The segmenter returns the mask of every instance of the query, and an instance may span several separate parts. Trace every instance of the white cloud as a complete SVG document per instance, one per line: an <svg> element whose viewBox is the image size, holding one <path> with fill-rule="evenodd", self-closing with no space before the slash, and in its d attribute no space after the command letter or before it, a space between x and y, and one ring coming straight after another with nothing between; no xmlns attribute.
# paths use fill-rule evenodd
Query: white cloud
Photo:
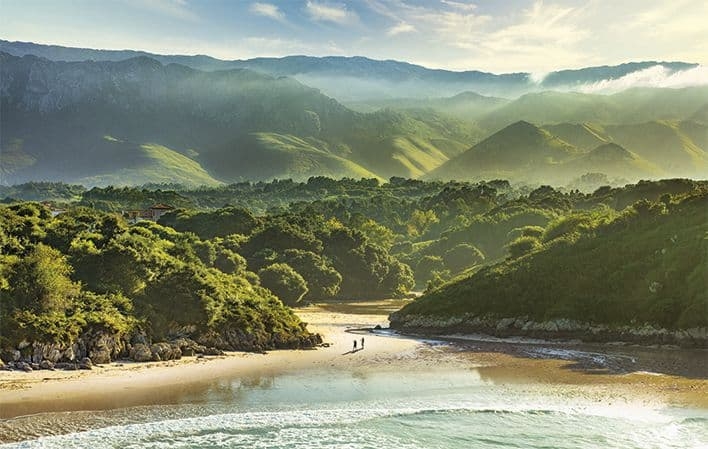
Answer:
<svg viewBox="0 0 708 449"><path fill-rule="evenodd" d="M417 31L415 27L405 22L401 22L388 30L386 34L390 36L394 36L400 34L413 32Z"/></svg>
<svg viewBox="0 0 708 449"><path fill-rule="evenodd" d="M199 17L194 12L190 10L187 0L123 0L127 3L135 7L179 19L187 21L199 21Z"/></svg>
<svg viewBox="0 0 708 449"><path fill-rule="evenodd" d="M312 20L330 22L342 25L346 25L358 21L358 17L356 13L347 9L346 5L339 4L321 3L308 0L305 7Z"/></svg>
<svg viewBox="0 0 708 449"><path fill-rule="evenodd" d="M280 22L285 22L286 20L284 13L280 10L278 6L268 3L257 2L252 4L249 9L252 13L273 19Z"/></svg>
<svg viewBox="0 0 708 449"><path fill-rule="evenodd" d="M457 9L465 11L471 11L477 8L477 5L472 3L465 3L457 1L447 0L441 0L441 3L451 7Z"/></svg>
<svg viewBox="0 0 708 449"><path fill-rule="evenodd" d="M639 71L633 72L616 79L607 79L581 86L578 90L587 93L612 93L635 87L646 87L679 88L700 85L708 85L708 66L699 66L689 69L675 72L664 66L660 65L656 65Z"/></svg>

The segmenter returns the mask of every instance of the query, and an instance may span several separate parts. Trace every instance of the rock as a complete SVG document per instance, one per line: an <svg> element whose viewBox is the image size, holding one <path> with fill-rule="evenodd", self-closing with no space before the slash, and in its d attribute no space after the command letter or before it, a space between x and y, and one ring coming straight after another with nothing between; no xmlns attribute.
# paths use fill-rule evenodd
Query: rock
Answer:
<svg viewBox="0 0 708 449"><path fill-rule="evenodd" d="M92 349L89 353L90 358L94 363L99 364L111 363L111 353L110 349L104 347L102 348L96 348Z"/></svg>
<svg viewBox="0 0 708 449"><path fill-rule="evenodd" d="M30 365L33 371L34 370L38 370L40 369L40 365L41 364L32 362Z"/></svg>
<svg viewBox="0 0 708 449"><path fill-rule="evenodd" d="M87 357L83 357L79 364L79 369L86 370L90 370L93 368L93 364L91 359Z"/></svg>
<svg viewBox="0 0 708 449"><path fill-rule="evenodd" d="M21 350L20 351L30 346L30 344L27 340L23 340L18 344L17 349Z"/></svg>
<svg viewBox="0 0 708 449"><path fill-rule="evenodd" d="M44 358L49 361L53 363L57 363L62 357L62 352L57 348L51 348L46 354Z"/></svg>
<svg viewBox="0 0 708 449"><path fill-rule="evenodd" d="M21 354L19 350L5 350L7 351L2 351L0 354L0 358L3 362L7 363L12 362L16 362L20 360L21 356Z"/></svg>
<svg viewBox="0 0 708 449"><path fill-rule="evenodd" d="M41 361L39 365L41 369L49 370L53 370L55 365L49 360L45 359Z"/></svg>
<svg viewBox="0 0 708 449"><path fill-rule="evenodd" d="M25 362L17 362L15 366L16 366L17 369L27 372L32 372L33 370L29 363Z"/></svg>
<svg viewBox="0 0 708 449"><path fill-rule="evenodd" d="M515 323L516 319L514 318L506 318L499 320L496 325L496 330L501 330L509 328L511 325Z"/></svg>
<svg viewBox="0 0 708 449"><path fill-rule="evenodd" d="M139 343L132 346L130 353L130 357L133 361L140 362L144 362L151 361L153 356L151 350L146 344Z"/></svg>
<svg viewBox="0 0 708 449"><path fill-rule="evenodd" d="M218 355L223 355L224 353L223 351L217 348L209 347L211 348L205 348L204 352L202 353L205 355L209 355L213 356Z"/></svg>
<svg viewBox="0 0 708 449"><path fill-rule="evenodd" d="M72 361L76 360L76 353L74 349L74 348L76 345L69 346L62 354L59 360Z"/></svg>
<svg viewBox="0 0 708 449"><path fill-rule="evenodd" d="M150 350L152 354L152 360L159 361L164 361L178 359L182 357L182 353L178 345L172 345L168 343L163 342L161 343L156 343L150 346Z"/></svg>

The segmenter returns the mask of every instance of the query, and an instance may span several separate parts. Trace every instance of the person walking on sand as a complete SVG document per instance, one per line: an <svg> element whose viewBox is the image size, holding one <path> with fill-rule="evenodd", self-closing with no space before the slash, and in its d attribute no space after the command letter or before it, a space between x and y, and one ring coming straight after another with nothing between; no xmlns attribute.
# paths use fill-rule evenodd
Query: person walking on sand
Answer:
<svg viewBox="0 0 708 449"><path fill-rule="evenodd" d="M364 344L365 340L363 336L361 339L361 348L363 351L364 347Z"/></svg>
<svg viewBox="0 0 708 449"><path fill-rule="evenodd" d="M354 340L353 343L353 351L356 351L357 349L357 340Z"/></svg>

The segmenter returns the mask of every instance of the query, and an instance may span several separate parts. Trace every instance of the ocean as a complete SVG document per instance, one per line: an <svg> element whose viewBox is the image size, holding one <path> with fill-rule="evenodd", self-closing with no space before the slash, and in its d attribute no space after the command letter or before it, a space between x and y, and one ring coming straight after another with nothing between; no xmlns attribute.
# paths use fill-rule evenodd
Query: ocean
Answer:
<svg viewBox="0 0 708 449"><path fill-rule="evenodd" d="M384 368L346 371L325 369L271 376L220 380L197 392L191 391L170 404L88 412L45 413L0 422L0 435L27 438L55 434L0 446L4 448L249 448L368 448L372 449L463 448L682 448L708 448L708 410L673 406L627 395L566 385L501 383L484 377L474 368L459 369L403 370Z"/></svg>

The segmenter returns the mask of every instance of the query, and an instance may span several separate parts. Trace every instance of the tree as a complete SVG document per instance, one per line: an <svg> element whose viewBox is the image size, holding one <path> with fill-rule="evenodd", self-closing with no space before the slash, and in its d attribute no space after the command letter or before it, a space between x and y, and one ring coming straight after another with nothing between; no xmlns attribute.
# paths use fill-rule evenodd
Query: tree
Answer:
<svg viewBox="0 0 708 449"><path fill-rule="evenodd" d="M541 244L537 238L529 236L524 236L518 238L512 242L508 245L509 255L512 259L518 258L522 256L538 249L541 247Z"/></svg>
<svg viewBox="0 0 708 449"><path fill-rule="evenodd" d="M40 243L33 248L27 256L19 261L16 265L10 281L11 289L10 295L17 309L30 310L36 313L49 312L62 312L71 306L72 300L77 297L80 291L80 285L70 279L72 269L65 256L55 249Z"/></svg>
<svg viewBox="0 0 708 449"><path fill-rule="evenodd" d="M299 274L291 267L284 263L276 263L258 271L261 281L261 285L273 292L282 302L288 305L295 305L307 294L308 290L307 284L303 277Z"/></svg>
<svg viewBox="0 0 708 449"><path fill-rule="evenodd" d="M339 291L342 280L341 274L336 270L322 257L312 252L294 249L285 251L281 259L285 263L289 265L299 274L304 278L307 284L309 291L305 298L324 299L335 297Z"/></svg>
<svg viewBox="0 0 708 449"><path fill-rule="evenodd" d="M459 244L446 252L443 257L446 267L449 268L452 273L457 273L465 269L483 262L485 258L483 253L479 249L472 245L462 243L464 244Z"/></svg>

